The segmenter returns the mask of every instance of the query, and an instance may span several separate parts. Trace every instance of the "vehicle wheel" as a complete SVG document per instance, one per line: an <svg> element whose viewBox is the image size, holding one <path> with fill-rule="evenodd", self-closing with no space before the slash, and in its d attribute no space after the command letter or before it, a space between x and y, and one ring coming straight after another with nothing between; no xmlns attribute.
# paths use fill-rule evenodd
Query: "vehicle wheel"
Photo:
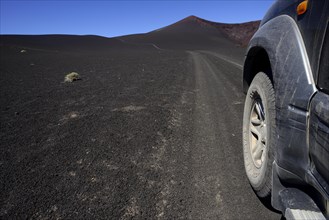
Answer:
<svg viewBox="0 0 329 220"><path fill-rule="evenodd" d="M272 182L272 165L274 157L274 153L273 150L275 142L275 96L273 86L271 81L265 73L260 72L254 78L250 86L246 97L244 109L243 124L243 146L245 170L250 183L257 195L262 198L267 198L271 196Z"/></svg>

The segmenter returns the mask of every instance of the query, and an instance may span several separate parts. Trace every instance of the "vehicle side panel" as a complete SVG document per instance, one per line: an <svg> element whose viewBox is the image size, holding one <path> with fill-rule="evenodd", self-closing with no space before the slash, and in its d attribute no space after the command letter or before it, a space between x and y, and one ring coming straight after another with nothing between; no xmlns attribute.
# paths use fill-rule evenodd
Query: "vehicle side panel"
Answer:
<svg viewBox="0 0 329 220"><path fill-rule="evenodd" d="M317 75L318 67L319 53L322 43L322 37L324 33L326 26L328 22L329 10L329 0L308 0L308 7L306 13L302 15L298 16L296 11L298 4L303 0L288 0L290 1L282 0L284 1L278 0L272 6L266 14L261 23L261 26L266 23L270 20L276 17L284 14L290 16L297 24L302 36L304 40L305 46L314 78L317 83Z"/></svg>
<svg viewBox="0 0 329 220"><path fill-rule="evenodd" d="M286 15L281 15L265 23L255 34L249 44L249 49L256 47L260 47L265 49L270 60L274 86L276 92L277 126L277 134L278 136L276 146L276 161L279 166L292 172L304 179L310 163L308 155L307 138L308 103L316 91L315 85L310 65L302 36L295 21L290 17Z"/></svg>

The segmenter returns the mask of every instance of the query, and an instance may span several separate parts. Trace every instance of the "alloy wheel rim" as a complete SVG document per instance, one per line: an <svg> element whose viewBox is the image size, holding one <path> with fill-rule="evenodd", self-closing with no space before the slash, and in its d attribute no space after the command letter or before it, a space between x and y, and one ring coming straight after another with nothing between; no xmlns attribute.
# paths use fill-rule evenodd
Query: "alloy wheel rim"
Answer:
<svg viewBox="0 0 329 220"><path fill-rule="evenodd" d="M260 98L256 98L254 102L252 108L252 110L250 116L250 149L251 157L255 166L258 168L261 168L265 160L266 154L267 132L265 114L264 108L262 102Z"/></svg>

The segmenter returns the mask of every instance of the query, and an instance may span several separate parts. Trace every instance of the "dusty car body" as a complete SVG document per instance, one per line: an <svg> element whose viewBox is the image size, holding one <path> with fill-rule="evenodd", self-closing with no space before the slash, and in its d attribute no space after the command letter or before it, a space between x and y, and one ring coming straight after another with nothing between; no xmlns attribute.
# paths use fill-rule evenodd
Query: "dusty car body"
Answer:
<svg viewBox="0 0 329 220"><path fill-rule="evenodd" d="M250 41L247 50L243 73L243 88L247 95L244 113L243 138L244 156L247 175L252 186L257 194L264 199L270 200L273 207L281 211L287 218L296 218L297 214L305 218L308 214L320 219L328 218L329 184L329 25L329 0L310 0L306 1L296 0L277 0L269 10L262 21L260 27Z"/></svg>

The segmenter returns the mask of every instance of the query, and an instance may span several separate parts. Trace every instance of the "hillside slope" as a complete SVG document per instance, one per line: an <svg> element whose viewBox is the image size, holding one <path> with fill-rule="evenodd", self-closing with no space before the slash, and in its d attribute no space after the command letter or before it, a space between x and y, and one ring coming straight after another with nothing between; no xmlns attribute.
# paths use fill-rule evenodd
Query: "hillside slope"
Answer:
<svg viewBox="0 0 329 220"><path fill-rule="evenodd" d="M145 34L138 34L125 36L117 38L125 42L144 43L151 43L163 48L200 49L211 49L221 47L219 48L228 49L234 47L245 47L250 39L257 29L259 25L259 21L256 21L239 24L230 24L211 22L192 15L173 24Z"/></svg>
<svg viewBox="0 0 329 220"><path fill-rule="evenodd" d="M137 49L153 48L146 45L130 45L123 42L115 38L109 38L100 36L90 35L62 35L54 34L52 35L0 35L0 46L7 46L16 47L24 49L28 49L45 50L61 52L88 52L86 53L95 52L102 52L110 50Z"/></svg>

